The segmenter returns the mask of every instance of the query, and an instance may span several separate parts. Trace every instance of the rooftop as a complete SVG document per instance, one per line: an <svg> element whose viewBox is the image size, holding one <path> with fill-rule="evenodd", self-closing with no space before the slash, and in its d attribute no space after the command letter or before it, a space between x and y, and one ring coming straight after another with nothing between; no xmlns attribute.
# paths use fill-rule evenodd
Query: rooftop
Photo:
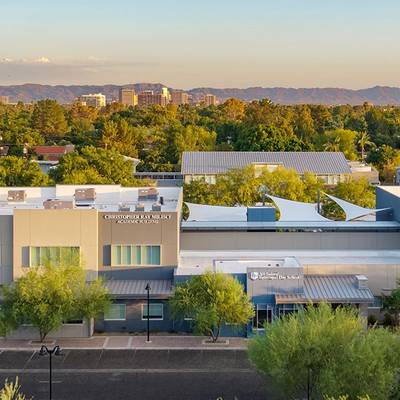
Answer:
<svg viewBox="0 0 400 400"><path fill-rule="evenodd" d="M73 208L78 209L91 208L106 212L129 211L135 211L136 205L141 204L146 212L152 211L153 204L159 202L161 195L164 203L161 207L162 212L173 212L178 210L181 206L182 189L177 187L156 188L158 191L157 199L153 198L149 199L139 199L139 191L147 188L129 187L123 187L119 185L57 185L50 187L0 187L0 215L12 215L15 209L44 209L43 202L49 199L63 201L75 202L75 190L80 189L94 189L95 193L95 198L84 203L75 203ZM8 201L9 191L25 191L26 197L24 201Z"/></svg>
<svg viewBox="0 0 400 400"><path fill-rule="evenodd" d="M220 152L183 152L181 172L185 175L196 174L202 175L209 174L217 174L224 173L233 168L243 168L252 164L280 164L286 168L291 168L302 174L307 171L313 172L320 175L329 174L350 174L351 170L345 157L342 152L246 152L222 151Z"/></svg>

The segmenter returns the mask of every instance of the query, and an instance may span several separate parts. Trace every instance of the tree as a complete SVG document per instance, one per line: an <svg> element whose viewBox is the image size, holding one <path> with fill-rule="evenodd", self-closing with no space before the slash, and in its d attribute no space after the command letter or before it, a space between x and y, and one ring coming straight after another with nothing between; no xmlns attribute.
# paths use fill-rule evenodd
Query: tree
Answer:
<svg viewBox="0 0 400 400"><path fill-rule="evenodd" d="M371 139L367 132L363 131L364 132L360 132L357 137L357 145L359 146L361 153L361 160L364 160L365 156L365 148L368 147L373 146L374 144L371 140Z"/></svg>
<svg viewBox="0 0 400 400"><path fill-rule="evenodd" d="M9 382L6 378L4 385L4 386L0 391L0 400L28 400L24 394L20 391L21 387L19 383L18 377L16 377L15 382Z"/></svg>
<svg viewBox="0 0 400 400"><path fill-rule="evenodd" d="M28 322L38 330L40 340L43 341L49 333L61 327L63 323L72 318L85 318L89 319L101 313L109 305L109 297L107 291L99 281L86 283L86 274L82 267L72 262L68 263L65 259L56 265L48 262L44 267L33 267L23 276L15 281L13 285L3 287L2 292L4 299L0 313L3 330L8 331L15 329L22 324Z"/></svg>
<svg viewBox="0 0 400 400"><path fill-rule="evenodd" d="M37 163L31 162L28 160L15 156L6 156L0 158L0 186L47 186L52 182L47 175L42 173Z"/></svg>
<svg viewBox="0 0 400 400"><path fill-rule="evenodd" d="M382 305L382 309L387 312L393 317L394 325L397 326L400 324L400 280L397 280L397 287L393 290L392 291L390 295L387 295L383 294L382 297L383 304Z"/></svg>
<svg viewBox="0 0 400 400"><path fill-rule="evenodd" d="M46 136L53 136L60 137L64 135L68 130L68 125L64 114L64 110L62 106L58 104L56 100L45 99L47 100L40 100L35 104L32 116L32 127L37 130L42 134Z"/></svg>
<svg viewBox="0 0 400 400"><path fill-rule="evenodd" d="M218 273L207 272L206 274L195 276L184 283L177 286L173 295L170 300L171 311L174 317L186 317L190 316L194 321L196 331L201 334L209 334L213 342L217 341L220 334L221 328L225 323L241 325L245 325L254 314L253 307L248 297L245 293L242 286L234 277Z"/></svg>
<svg viewBox="0 0 400 400"><path fill-rule="evenodd" d="M325 132L323 135L320 135L320 139L322 142L322 149L326 151L339 151L343 152L345 156L348 160L352 160L356 159L356 154L355 141L357 136L357 132L349 130L343 129L336 129Z"/></svg>
<svg viewBox="0 0 400 400"><path fill-rule="evenodd" d="M335 195L340 198L362 207L370 208L374 208L376 203L375 188L369 184L368 180L364 177L357 180L351 178L347 178L344 182L339 182L336 187Z"/></svg>
<svg viewBox="0 0 400 400"><path fill-rule="evenodd" d="M148 180L138 180L133 177L133 166L132 161L127 160L114 149L108 149L96 148L92 146L86 146L81 149L79 153L73 152L67 154L61 158L58 167L50 172L51 177L58 183L73 184L120 184L124 186L148 186L153 183Z"/></svg>
<svg viewBox="0 0 400 400"><path fill-rule="evenodd" d="M249 347L249 356L254 365L261 371L269 375L284 398L297 398L308 391L311 399L319 399L323 397L337 397L345 393L353 400L360 396L369 395L372 399L385 400L397 389L397 377L400 367L397 360L400 350L399 335L380 328L365 329L365 322L354 309L340 307L333 310L328 304L321 304L317 307L310 305L295 314L275 320L272 324L265 325L265 333L251 340Z"/></svg>

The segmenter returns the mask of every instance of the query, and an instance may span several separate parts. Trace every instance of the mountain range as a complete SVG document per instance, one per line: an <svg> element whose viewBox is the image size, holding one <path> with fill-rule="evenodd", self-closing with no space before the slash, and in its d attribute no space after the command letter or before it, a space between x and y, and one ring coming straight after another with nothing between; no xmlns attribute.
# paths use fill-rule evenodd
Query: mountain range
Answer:
<svg viewBox="0 0 400 400"><path fill-rule="evenodd" d="M219 100L223 101L229 98L233 97L248 101L268 98L276 103L285 104L324 104L329 105L346 104L357 105L368 102L378 105L400 105L400 87L375 86L370 88L356 90L339 88L285 88L281 87L267 88L262 87L238 88L229 88L221 89L208 87L196 88L185 91L198 100L203 95L209 93L216 95ZM165 85L158 83L136 83L138 84L116 85L54 85L29 84L6 86L0 86L0 95L8 96L11 102L23 101L28 102L49 98L54 99L63 104L70 103L77 97L83 94L102 92L109 99L118 99L118 92L121 87L127 87L134 88L136 92L147 90L159 91Z"/></svg>

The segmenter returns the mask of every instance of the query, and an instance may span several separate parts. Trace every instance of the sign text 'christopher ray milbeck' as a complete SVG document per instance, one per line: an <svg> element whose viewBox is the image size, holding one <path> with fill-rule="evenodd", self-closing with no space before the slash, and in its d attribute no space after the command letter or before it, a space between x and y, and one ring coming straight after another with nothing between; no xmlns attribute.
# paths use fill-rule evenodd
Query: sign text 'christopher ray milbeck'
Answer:
<svg viewBox="0 0 400 400"><path fill-rule="evenodd" d="M124 224L156 224L163 220L170 220L172 215L166 214L106 214L103 218L107 220L113 220L117 223Z"/></svg>

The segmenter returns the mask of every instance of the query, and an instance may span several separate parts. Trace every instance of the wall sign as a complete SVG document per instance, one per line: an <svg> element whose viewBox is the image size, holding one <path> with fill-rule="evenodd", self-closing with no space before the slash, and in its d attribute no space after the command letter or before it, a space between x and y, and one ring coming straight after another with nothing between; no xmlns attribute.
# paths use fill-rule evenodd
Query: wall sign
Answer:
<svg viewBox="0 0 400 400"><path fill-rule="evenodd" d="M161 221L166 220L170 220L172 215L164 214L137 214L131 213L133 214L107 214L103 216L103 219L108 220L113 220L117 223L122 224L157 224Z"/></svg>
<svg viewBox="0 0 400 400"><path fill-rule="evenodd" d="M294 274L281 274L283 273L273 271L273 272L268 271L262 272L253 271L251 272L250 273L250 279L253 280L300 280L300 275Z"/></svg>

